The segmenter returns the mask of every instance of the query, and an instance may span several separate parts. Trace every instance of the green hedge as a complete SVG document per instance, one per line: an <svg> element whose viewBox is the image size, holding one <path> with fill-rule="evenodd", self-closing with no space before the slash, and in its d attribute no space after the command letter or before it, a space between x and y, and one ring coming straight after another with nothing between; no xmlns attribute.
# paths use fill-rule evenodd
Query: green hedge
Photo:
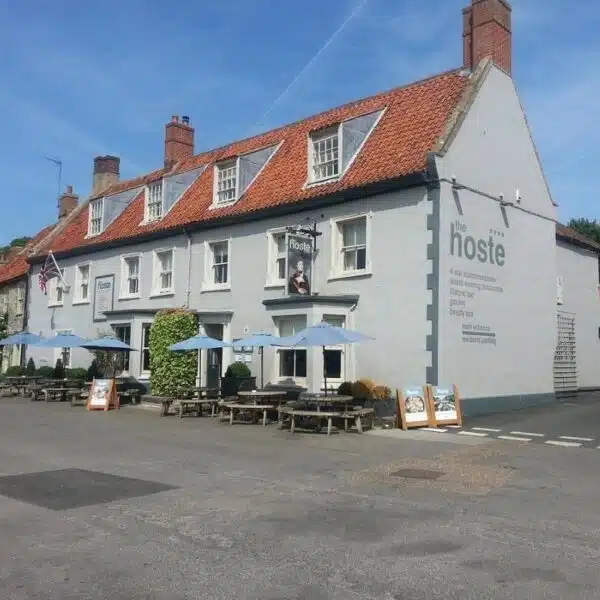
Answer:
<svg viewBox="0 0 600 600"><path fill-rule="evenodd" d="M49 379L53 377L54 369L53 367L47 366L41 366L36 369L35 375L40 377L47 378Z"/></svg>
<svg viewBox="0 0 600 600"><path fill-rule="evenodd" d="M22 376L26 374L26 371L24 367L20 366L11 366L7 368L5 372L5 376L10 377Z"/></svg>
<svg viewBox="0 0 600 600"><path fill-rule="evenodd" d="M197 352L173 352L168 349L172 344L182 341L197 334L197 326L195 316L190 312L180 309L170 309L158 312L150 331L150 338L149 343L151 375L150 381L152 394L159 396L176 396L195 386L197 366Z"/></svg>

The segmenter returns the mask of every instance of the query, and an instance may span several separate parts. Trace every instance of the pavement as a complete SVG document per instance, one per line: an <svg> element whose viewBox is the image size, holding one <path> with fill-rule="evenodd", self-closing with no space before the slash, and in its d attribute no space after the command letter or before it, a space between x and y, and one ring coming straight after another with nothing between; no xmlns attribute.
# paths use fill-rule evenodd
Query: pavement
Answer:
<svg viewBox="0 0 600 600"><path fill-rule="evenodd" d="M439 428L431 433L445 433L468 437L491 438L520 443L542 444L565 448L585 448L600 451L600 392L587 392L548 406L475 417L466 419L461 428L453 427Z"/></svg>
<svg viewBox="0 0 600 600"><path fill-rule="evenodd" d="M156 412L133 406L105 413L57 403L36 403L16 397L0 400L0 597L4 600L142 600L225 599L253 600L348 599L414 600L469 599L597 599L600 595L598 571L599 453L582 447L566 448L465 436L415 432L385 431L362 435L344 432L330 436L280 431L274 426L220 424L207 418L159 418Z"/></svg>

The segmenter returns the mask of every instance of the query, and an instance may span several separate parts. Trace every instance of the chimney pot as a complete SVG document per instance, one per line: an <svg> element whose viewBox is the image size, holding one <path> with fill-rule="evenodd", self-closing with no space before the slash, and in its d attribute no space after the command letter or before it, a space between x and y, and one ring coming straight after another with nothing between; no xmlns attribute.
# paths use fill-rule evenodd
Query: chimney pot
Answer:
<svg viewBox="0 0 600 600"><path fill-rule="evenodd" d="M67 217L78 206L78 202L79 198L77 194L73 193L73 189L72 185L66 185L66 191L59 197L59 203L58 220L60 221Z"/></svg>
<svg viewBox="0 0 600 600"><path fill-rule="evenodd" d="M93 176L92 195L97 195L119 181L120 158L115 156L108 155L104 156L98 156L94 158L94 167Z"/></svg>
<svg viewBox="0 0 600 600"><path fill-rule="evenodd" d="M165 127L164 156L164 164L166 168L172 167L175 163L192 157L194 153L194 129L189 125L189 116L183 116L179 122L179 117L174 116L171 121Z"/></svg>
<svg viewBox="0 0 600 600"><path fill-rule="evenodd" d="M511 6L507 0L471 0L471 5L463 10L464 28L463 32L464 66L473 71L482 59L489 58L500 68L511 75L512 61L512 39Z"/></svg>

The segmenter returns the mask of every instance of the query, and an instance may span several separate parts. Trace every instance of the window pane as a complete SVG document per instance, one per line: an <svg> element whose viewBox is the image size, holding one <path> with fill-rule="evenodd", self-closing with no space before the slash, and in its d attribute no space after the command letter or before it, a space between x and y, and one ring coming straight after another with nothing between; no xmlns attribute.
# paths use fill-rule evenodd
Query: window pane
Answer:
<svg viewBox="0 0 600 600"><path fill-rule="evenodd" d="M357 270L366 269L366 248L361 248L356 251L356 268Z"/></svg>
<svg viewBox="0 0 600 600"><path fill-rule="evenodd" d="M296 370L295 377L306 377L307 371L307 350L295 350L294 353L295 354Z"/></svg>
<svg viewBox="0 0 600 600"><path fill-rule="evenodd" d="M280 377L294 377L294 355L295 351L291 350L281 350L280 353Z"/></svg>
<svg viewBox="0 0 600 600"><path fill-rule="evenodd" d="M280 254L285 254L286 250L285 241L285 234L278 234L274 236L275 242L277 249L277 253Z"/></svg>
<svg viewBox="0 0 600 600"><path fill-rule="evenodd" d="M277 278L280 279L284 279L286 278L285 269L285 258L281 258L277 259Z"/></svg>
<svg viewBox="0 0 600 600"><path fill-rule="evenodd" d="M325 371L327 378L336 379L341 379L342 375L342 354L341 350L325 350L324 363Z"/></svg>

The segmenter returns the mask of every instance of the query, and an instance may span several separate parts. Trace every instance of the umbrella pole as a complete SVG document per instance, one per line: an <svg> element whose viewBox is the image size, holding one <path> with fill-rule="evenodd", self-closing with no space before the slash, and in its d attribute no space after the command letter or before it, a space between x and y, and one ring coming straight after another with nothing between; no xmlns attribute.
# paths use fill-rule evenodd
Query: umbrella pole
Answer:
<svg viewBox="0 0 600 600"><path fill-rule="evenodd" d="M259 350L260 350L261 374L261 389L265 388L264 387L264 347L260 347Z"/></svg>
<svg viewBox="0 0 600 600"><path fill-rule="evenodd" d="M325 350L325 346L322 347L323 355L323 369L324 379L325 395L326 397L328 393L327 386L327 371L326 367Z"/></svg>

